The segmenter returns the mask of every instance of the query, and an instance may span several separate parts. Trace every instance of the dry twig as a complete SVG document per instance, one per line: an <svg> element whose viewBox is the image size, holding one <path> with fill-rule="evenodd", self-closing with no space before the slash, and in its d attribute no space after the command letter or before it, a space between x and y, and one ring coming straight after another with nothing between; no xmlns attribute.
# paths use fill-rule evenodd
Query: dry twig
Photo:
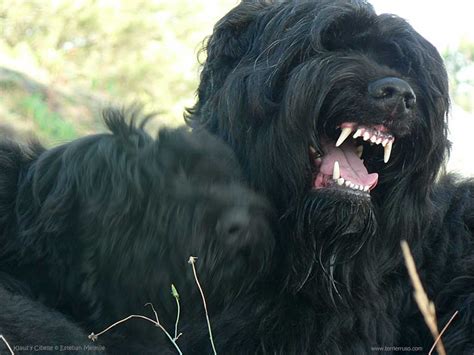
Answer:
<svg viewBox="0 0 474 355"><path fill-rule="evenodd" d="M156 311L151 303L148 303L144 306L150 305L155 315L156 321L150 318L142 315L131 315L125 318L114 323L102 331L96 334L92 333L87 337L93 341L97 341L98 337L109 331L111 329L118 325L127 321L133 318L137 318L145 320L150 322L161 329L172 343L179 354L182 355L182 352L175 340L166 330L159 321L157 312Z"/></svg>
<svg viewBox="0 0 474 355"><path fill-rule="evenodd" d="M192 267L196 283L201 294L202 299L206 317L209 334L211 344L214 354L215 355L217 355L217 353L214 342L212 332L210 321L208 313L207 306L205 298L204 293L198 279L196 270L195 265L195 263L197 259L197 257L190 256L188 262Z"/></svg>
<svg viewBox="0 0 474 355"><path fill-rule="evenodd" d="M182 352L176 342L176 341L182 334L178 332L178 328L180 316L180 310L179 295L173 283L171 286L171 292L177 303L177 316L175 326L174 339L161 324L159 320L158 315L153 305L150 303L145 304L145 306L150 305L155 316L155 320L142 315L131 315L123 319L116 322L97 334L92 333L88 337L93 341L97 340L99 336L100 336L116 326L133 318L137 318L145 320L152 323L163 331L180 355L182 355ZM217 353L214 342L205 296L197 275L195 265L197 257L190 256L188 262L192 267L195 281L200 292L205 312L209 334L209 336L214 355L217 355Z"/></svg>
<svg viewBox="0 0 474 355"><path fill-rule="evenodd" d="M435 348L437 344L440 340L442 336L459 312L460 311L456 311L447 323L438 336L435 341L433 345L428 354L429 355L431 355Z"/></svg>
<svg viewBox="0 0 474 355"><path fill-rule="evenodd" d="M14 353L10 345L3 335L0 335L0 339L4 342L10 352L11 355L14 355Z"/></svg>
<svg viewBox="0 0 474 355"><path fill-rule="evenodd" d="M429 299L424 289L418 274L414 260L407 242L402 239L401 244L402 251L405 259L405 263L412 283L414 288L414 297L427 325L430 330L435 341L429 354L431 354L435 346L439 355L446 355L446 351L442 342L441 337L444 332L457 314L457 311L446 325L441 333L439 333L437 326L435 306Z"/></svg>

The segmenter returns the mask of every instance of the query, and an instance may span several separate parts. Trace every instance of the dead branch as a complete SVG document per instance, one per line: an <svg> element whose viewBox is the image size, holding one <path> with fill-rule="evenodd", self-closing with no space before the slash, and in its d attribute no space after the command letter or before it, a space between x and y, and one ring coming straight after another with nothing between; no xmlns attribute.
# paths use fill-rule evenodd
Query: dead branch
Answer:
<svg viewBox="0 0 474 355"><path fill-rule="evenodd" d="M435 345L439 355L447 355L442 341L440 340L441 336L437 328L436 313L434 304L429 300L419 277L413 257L407 242L404 240L401 241L401 246L407 269L414 288L414 297L417 304L432 335L435 340Z"/></svg>
<svg viewBox="0 0 474 355"><path fill-rule="evenodd" d="M450 319L442 330L439 335L436 339L433 345L428 354L429 355L431 355L435 348L437 344L440 340L442 336L459 312L460 311L456 311Z"/></svg>
<svg viewBox="0 0 474 355"><path fill-rule="evenodd" d="M148 303L144 306L150 305L155 315L156 320L147 317L142 315L131 315L112 324L105 329L100 332L96 334L92 333L87 337L93 341L97 341L98 337L102 335L118 325L127 321L133 318L137 318L145 320L152 323L156 326L160 328L172 343L179 354L182 355L182 352L176 342L161 324L159 321L157 313L151 303Z"/></svg>
<svg viewBox="0 0 474 355"><path fill-rule="evenodd" d="M195 263L197 259L197 257L190 256L188 262L192 267L194 275L195 280L201 295L205 312L207 323L209 334L211 344L214 354L214 355L218 355L216 350L212 333L211 325L208 313L207 306L203 290L198 279L197 272L196 273Z"/></svg>
<svg viewBox="0 0 474 355"><path fill-rule="evenodd" d="M0 339L4 342L10 352L11 355L15 355L10 345L3 335L0 335Z"/></svg>

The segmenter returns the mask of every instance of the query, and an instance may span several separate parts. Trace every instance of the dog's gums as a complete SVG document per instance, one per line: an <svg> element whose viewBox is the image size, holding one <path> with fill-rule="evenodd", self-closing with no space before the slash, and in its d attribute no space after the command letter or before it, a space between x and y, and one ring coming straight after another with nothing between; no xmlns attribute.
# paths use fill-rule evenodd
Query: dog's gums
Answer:
<svg viewBox="0 0 474 355"><path fill-rule="evenodd" d="M376 187L379 176L377 172L369 173L368 171L369 167L365 166L363 153L364 151L364 144L369 145L378 145L383 147L383 159L385 164L389 161L395 138L383 124L368 126L354 122L344 122L338 127L339 135L335 143L328 138L322 139L323 152L319 153L313 146L309 146L310 162L312 164L313 178L313 188L320 189L329 187L338 188L344 191L352 193L357 192L362 195L369 196L370 191ZM378 150L372 153L379 153Z"/></svg>

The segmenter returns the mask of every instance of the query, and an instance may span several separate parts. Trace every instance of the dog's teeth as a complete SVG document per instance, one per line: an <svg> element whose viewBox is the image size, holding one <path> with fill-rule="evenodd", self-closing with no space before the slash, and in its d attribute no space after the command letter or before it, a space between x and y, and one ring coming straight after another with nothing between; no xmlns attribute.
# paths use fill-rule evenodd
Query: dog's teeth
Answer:
<svg viewBox="0 0 474 355"><path fill-rule="evenodd" d="M340 169L338 161L336 161L334 162L333 173L333 178L334 180L338 180L340 177Z"/></svg>
<svg viewBox="0 0 474 355"><path fill-rule="evenodd" d="M311 153L316 154L316 151L314 147L310 146L309 145L309 149Z"/></svg>
<svg viewBox="0 0 474 355"><path fill-rule="evenodd" d="M383 140L382 143L383 147L385 147L389 141L389 139L387 138Z"/></svg>
<svg viewBox="0 0 474 355"><path fill-rule="evenodd" d="M362 185L360 185L359 188L360 191L364 191L364 186Z"/></svg>
<svg viewBox="0 0 474 355"><path fill-rule="evenodd" d="M364 189L365 192L368 192L370 188L369 186L365 186Z"/></svg>
<svg viewBox="0 0 474 355"><path fill-rule="evenodd" d="M357 130L353 136L354 139L359 137L362 136L362 129L358 128L360 129L357 129Z"/></svg>
<svg viewBox="0 0 474 355"><path fill-rule="evenodd" d="M365 141L369 140L371 136L369 132L365 132L363 136L363 140Z"/></svg>
<svg viewBox="0 0 474 355"><path fill-rule="evenodd" d="M385 146L384 149L384 162L387 163L389 161L391 153L393 142L391 139Z"/></svg>
<svg viewBox="0 0 474 355"><path fill-rule="evenodd" d="M355 187L355 184L354 183L350 183L350 187L353 188Z"/></svg>
<svg viewBox="0 0 474 355"><path fill-rule="evenodd" d="M376 141L376 144L379 145L382 143L382 138L378 138Z"/></svg>
<svg viewBox="0 0 474 355"><path fill-rule="evenodd" d="M345 180L343 178L339 178L337 181L337 184L341 186L344 184Z"/></svg>
<svg viewBox="0 0 474 355"><path fill-rule="evenodd" d="M351 183L350 181L345 181L345 185L348 187L350 187Z"/></svg>
<svg viewBox="0 0 474 355"><path fill-rule="evenodd" d="M348 127L344 127L346 128L342 128L341 133L336 143L336 147L339 147L349 136L352 132L352 128Z"/></svg>
<svg viewBox="0 0 474 355"><path fill-rule="evenodd" d="M377 138L374 134L370 139L371 142L374 143L377 141Z"/></svg>
<svg viewBox="0 0 474 355"><path fill-rule="evenodd" d="M354 185L352 188L358 190L359 189L359 185L355 184Z"/></svg>
<svg viewBox="0 0 474 355"><path fill-rule="evenodd" d="M357 147L356 150L358 157L361 158L363 153L363 146L361 145Z"/></svg>

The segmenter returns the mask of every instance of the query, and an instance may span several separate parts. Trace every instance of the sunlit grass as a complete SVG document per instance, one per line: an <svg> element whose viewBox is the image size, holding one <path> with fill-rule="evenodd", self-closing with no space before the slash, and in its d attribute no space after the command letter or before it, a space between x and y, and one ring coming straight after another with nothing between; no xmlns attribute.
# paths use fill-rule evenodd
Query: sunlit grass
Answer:
<svg viewBox="0 0 474 355"><path fill-rule="evenodd" d="M51 143L56 142L68 141L77 137L78 135L74 127L71 123L64 121L58 113L51 111L47 104L40 95L29 95L22 100L20 104L26 115L28 115L34 122L37 127L37 134Z"/></svg>

